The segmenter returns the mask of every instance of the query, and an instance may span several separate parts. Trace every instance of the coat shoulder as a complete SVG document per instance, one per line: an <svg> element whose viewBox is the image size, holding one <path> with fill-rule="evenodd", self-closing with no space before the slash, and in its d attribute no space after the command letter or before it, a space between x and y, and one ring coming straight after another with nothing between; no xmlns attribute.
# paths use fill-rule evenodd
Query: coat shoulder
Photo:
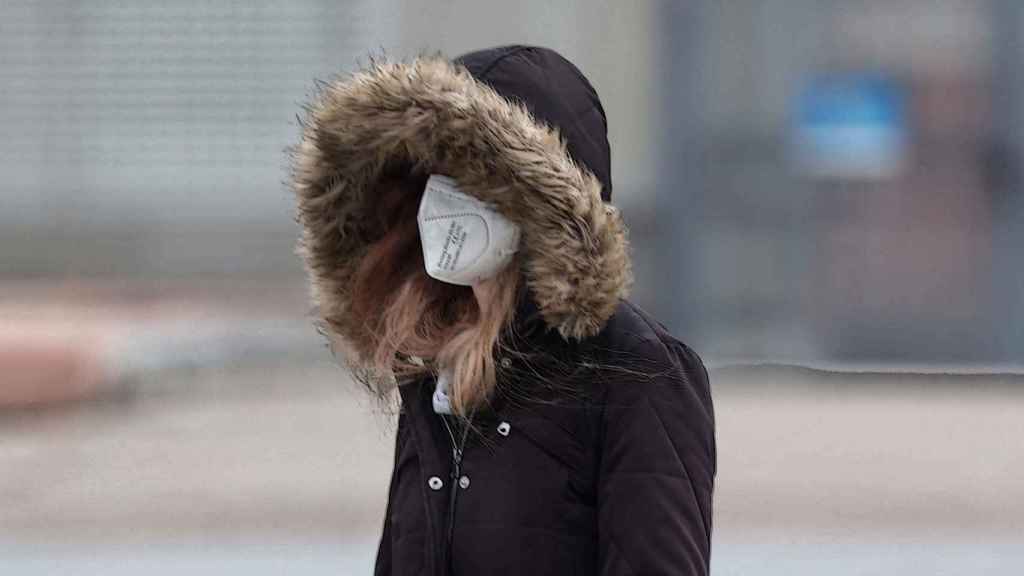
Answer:
<svg viewBox="0 0 1024 576"><path fill-rule="evenodd" d="M703 371L703 362L697 353L685 343L670 332L668 328L640 306L623 298L619 303L614 313L601 332L592 339L590 345L595 354L615 364L622 362L627 363L630 359L645 363L652 363L662 368L675 367L698 367Z"/></svg>
<svg viewBox="0 0 1024 576"><path fill-rule="evenodd" d="M657 320L648 312L636 304L623 298L618 304L613 314L595 340L599 345L613 347L617 349L631 349L654 351L650 348L658 348L677 340L662 323Z"/></svg>
<svg viewBox="0 0 1024 576"><path fill-rule="evenodd" d="M703 360L692 348L671 333L667 327L638 305L624 299L619 302L615 312L604 328L591 342L592 352L611 374L619 376L606 379L606 390L609 400L616 399L624 402L639 401L666 385L696 400L698 405L708 414L712 413L709 378Z"/></svg>

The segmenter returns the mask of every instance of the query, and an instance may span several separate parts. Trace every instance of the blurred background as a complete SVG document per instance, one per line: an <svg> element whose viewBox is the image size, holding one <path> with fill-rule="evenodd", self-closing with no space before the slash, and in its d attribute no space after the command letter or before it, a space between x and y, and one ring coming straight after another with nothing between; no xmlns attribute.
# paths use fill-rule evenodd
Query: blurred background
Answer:
<svg viewBox="0 0 1024 576"><path fill-rule="evenodd" d="M1018 574L1024 572L1024 268L1024 195L1021 178L1024 141L1024 4L1015 0L700 0L639 2L431 0L100 2L6 0L0 4L0 373L0 572L7 574L369 574L384 508L394 424L353 386L312 328L287 179L286 147L299 139L297 115L319 80L352 70L374 53L400 58L438 50L450 55L501 43L535 43L555 48L579 65L600 93L609 117L616 198L632 230L637 276L634 300L658 315L711 366L720 446L713 569L716 574Z"/></svg>

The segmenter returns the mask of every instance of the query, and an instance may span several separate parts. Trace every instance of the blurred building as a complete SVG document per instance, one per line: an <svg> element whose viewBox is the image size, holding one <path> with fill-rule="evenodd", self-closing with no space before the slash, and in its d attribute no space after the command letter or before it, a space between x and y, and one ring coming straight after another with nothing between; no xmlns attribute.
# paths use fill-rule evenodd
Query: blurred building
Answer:
<svg viewBox="0 0 1024 576"><path fill-rule="evenodd" d="M919 1L777 1L731 3L693 2L665 10L661 50L669 80L662 85L670 129L663 134L662 202L674 209L658 212L673 220L659 227L674 249L662 251L660 269L676 271L672 289L661 294L661 307L671 310L677 329L690 332L720 359L921 368L972 367L1019 364L1024 357L1020 337L1022 284L1018 248L1024 223L1018 171L1021 150L1019 81L1021 9L1015 2ZM809 132L819 136L808 149L805 137ZM879 82L898 97L879 93Z"/></svg>
<svg viewBox="0 0 1024 576"><path fill-rule="evenodd" d="M297 116L320 80L329 80L380 54L402 57L439 50L451 54L493 44L519 42L551 45L579 61L600 87L608 106L617 112L611 131L618 145L617 178L625 198L632 189L650 189L656 177L648 124L653 100L651 45L646 39L651 10L607 2L603 11L582 0L555 5L539 0L495 6L471 1L425 3L408 0L167 2L96 3L13 1L0 4L0 120L9 136L0 142L0 203L0 274L39 275L298 273L300 264L290 251L297 232L293 225L285 148L299 139ZM480 21L503 22L506 33L497 35Z"/></svg>
<svg viewBox="0 0 1024 576"><path fill-rule="evenodd" d="M633 230L640 302L657 310L673 329L713 361L770 361L809 364L990 367L1024 363L1024 280L1018 248L1024 241L1024 210L1020 186L1023 8L1013 0L833 0L590 2L416 2L408 0L81 3L10 0L0 5L0 119L8 136L0 142L0 273L5 278L90 276L150 277L264 275L302 279L291 249L295 238L285 148L299 137L295 116L319 80L350 69L370 54L410 55L438 49L450 54L507 41L545 44L564 52L594 81L609 114L617 198Z"/></svg>

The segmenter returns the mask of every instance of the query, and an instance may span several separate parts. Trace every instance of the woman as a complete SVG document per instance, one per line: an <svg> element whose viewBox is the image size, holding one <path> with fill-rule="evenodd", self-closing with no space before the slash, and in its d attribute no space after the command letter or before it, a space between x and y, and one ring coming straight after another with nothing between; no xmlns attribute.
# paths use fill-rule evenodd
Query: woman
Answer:
<svg viewBox="0 0 1024 576"><path fill-rule="evenodd" d="M308 110L302 142L295 150L294 183L303 235L301 245L324 332L358 379L386 401L397 388L401 400L392 477L376 575L599 575L707 574L709 562L715 451L713 413L706 372L698 356L625 297L631 278L625 229L611 204L610 156L604 111L592 86L572 64L547 48L511 46L470 53L452 61L429 56L406 63L380 63L326 87Z"/></svg>

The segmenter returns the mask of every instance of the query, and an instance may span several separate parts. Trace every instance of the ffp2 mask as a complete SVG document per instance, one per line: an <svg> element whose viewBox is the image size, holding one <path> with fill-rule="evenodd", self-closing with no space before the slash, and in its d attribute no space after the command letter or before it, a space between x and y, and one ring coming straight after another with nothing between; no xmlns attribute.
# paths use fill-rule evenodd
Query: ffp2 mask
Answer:
<svg viewBox="0 0 1024 576"><path fill-rule="evenodd" d="M417 217L426 272L435 279L452 284L469 286L494 276L509 264L518 248L520 231L517 225L485 203L459 190L455 181L449 177L433 174L428 179L420 204Z"/></svg>

